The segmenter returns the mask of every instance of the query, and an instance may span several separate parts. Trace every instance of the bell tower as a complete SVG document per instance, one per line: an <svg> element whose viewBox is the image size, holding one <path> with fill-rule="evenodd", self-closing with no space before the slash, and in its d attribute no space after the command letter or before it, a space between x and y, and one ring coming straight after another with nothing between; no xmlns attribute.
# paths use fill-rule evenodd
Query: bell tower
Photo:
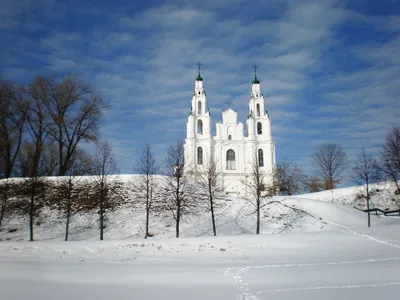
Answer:
<svg viewBox="0 0 400 300"><path fill-rule="evenodd" d="M196 78L195 84L195 88L193 93L192 104L192 110L197 116L201 116L205 115L206 111L206 95L205 91L203 87L203 79L201 76L200 72L200 68L202 64L199 62L197 63L198 69L198 75Z"/></svg>
<svg viewBox="0 0 400 300"><path fill-rule="evenodd" d="M254 79L252 82L252 87L251 98L249 102L249 115L253 116L255 119L264 117L266 113L265 114L264 105L264 97L261 91L260 85L260 81L257 78L256 69L257 71L258 66L255 65L253 66L254 70Z"/></svg>
<svg viewBox="0 0 400 300"><path fill-rule="evenodd" d="M206 93L203 87L203 79L200 72L201 63L197 62L198 70L198 74L195 80L195 85L192 97L191 108L188 118L186 130L185 149L185 164L186 171L192 172L196 175L210 160L212 154L211 118L209 110L207 108Z"/></svg>

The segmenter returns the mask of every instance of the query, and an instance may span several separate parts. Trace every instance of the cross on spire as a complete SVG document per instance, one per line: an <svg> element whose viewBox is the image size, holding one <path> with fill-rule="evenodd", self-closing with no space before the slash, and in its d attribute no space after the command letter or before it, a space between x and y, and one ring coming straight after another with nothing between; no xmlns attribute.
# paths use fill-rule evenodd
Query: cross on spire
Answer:
<svg viewBox="0 0 400 300"><path fill-rule="evenodd" d="M260 83L258 79L257 78L256 74L258 66L255 64L253 65L254 71L254 77L253 84L258 84Z"/></svg>
<svg viewBox="0 0 400 300"><path fill-rule="evenodd" d="M198 66L198 75L196 79L198 81L202 81L202 78L200 74L200 71L202 63L199 61L195 64Z"/></svg>
<svg viewBox="0 0 400 300"><path fill-rule="evenodd" d="M199 60L196 64L198 67L198 72L200 75L200 69L202 64Z"/></svg>
<svg viewBox="0 0 400 300"><path fill-rule="evenodd" d="M229 100L225 103L227 103L229 108L231 108L231 107L233 103L233 101L232 100Z"/></svg>

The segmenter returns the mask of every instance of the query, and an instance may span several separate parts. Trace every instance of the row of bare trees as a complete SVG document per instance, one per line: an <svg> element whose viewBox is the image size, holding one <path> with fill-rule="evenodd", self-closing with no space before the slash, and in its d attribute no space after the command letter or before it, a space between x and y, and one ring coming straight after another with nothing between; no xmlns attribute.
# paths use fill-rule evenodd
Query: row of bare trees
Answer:
<svg viewBox="0 0 400 300"><path fill-rule="evenodd" d="M276 174L277 187L282 194L292 195L303 191L314 192L333 189L342 182L345 172L355 182L362 187L366 203L368 214L368 226L370 226L370 197L372 184L384 180L391 181L396 187L396 195L400 194L399 182L400 176L400 127L395 127L390 130L387 136L384 144L379 154L375 156L363 148L352 163L350 163L345 150L340 145L332 143L322 144L315 148L311 158L316 172L316 176L306 176L296 164L285 159L277 165Z"/></svg>
<svg viewBox="0 0 400 300"><path fill-rule="evenodd" d="M367 206L368 220L368 227L371 227L370 214L370 210L371 184L383 180L390 180L396 187L395 195L400 195L399 183L400 177L400 127L393 127L390 131L386 138L385 142L382 148L379 159L377 158L363 148L361 152L358 156L352 168L353 179L362 187L364 192Z"/></svg>
<svg viewBox="0 0 400 300"><path fill-rule="evenodd" d="M222 198L220 194L222 190L221 187L219 173L217 172L215 163L210 161L206 166L206 172L198 183L190 179L190 170L185 170L184 146L182 141L178 141L169 146L164 161L163 177L159 180L155 179L156 174L161 170L160 166L156 164L150 145L146 145L136 163L135 169L136 173L141 174L135 189L139 200L145 208L146 215L145 220L145 239L150 235L149 228L149 221L153 212L166 212L175 222L175 234L177 238L180 236L180 227L182 219L203 210L208 210L211 215L213 234L217 236L215 210L221 206Z"/></svg>
<svg viewBox="0 0 400 300"><path fill-rule="evenodd" d="M227 200L226 196L223 192L222 177L217 167L217 163L212 160L204 164L204 172L200 174L196 183L192 179L192 170L185 169L184 147L182 141L178 141L169 147L165 158L164 171L164 176L161 181L154 180L155 174L161 169L156 164L149 145L146 145L141 156L138 160L135 170L141 177L138 181L137 189L139 197L146 211L145 238L149 237L149 220L152 213L161 211L166 212L174 219L176 237L180 237L180 226L182 219L198 212L202 211L206 211L210 214L213 236L217 235L216 217L216 212L225 206ZM273 174L266 174L258 161L257 155L255 155L255 161L250 165L251 172L243 182L247 189L248 193L246 199L254 208L254 213L256 216L256 233L259 234L261 221L261 212L262 206L266 204L265 199L270 197L276 194L277 188L273 180Z"/></svg>
<svg viewBox="0 0 400 300"><path fill-rule="evenodd" d="M74 75L68 75L62 78L38 76L30 83L25 86L15 85L0 78L0 178L25 177L25 189L29 195L29 204L28 209L30 233L30 240L33 240L33 230L37 199L43 191L42 176L56 175L61 176L69 175L72 181L72 176L79 175L75 166L84 165L88 156L80 146L85 142L96 142L99 134L98 129L103 111L109 106L98 94L93 91L89 85ZM7 203L8 184L3 184L1 188L2 200L0 208L0 222L3 220Z"/></svg>
<svg viewBox="0 0 400 300"><path fill-rule="evenodd" d="M315 148L311 156L311 161L315 171L314 175L306 175L296 163L292 162L285 158L277 164L275 175L276 184L280 194L287 195L291 195L298 194L302 192L317 192L323 190L327 190L334 189L342 180L343 173L346 169L348 159L346 152L340 145L332 143L324 143Z"/></svg>
<svg viewBox="0 0 400 300"><path fill-rule="evenodd" d="M49 207L58 209L65 218L65 240L68 241L71 218L77 213L83 210L89 210L96 209L99 216L99 222L100 240L103 240L103 233L105 226L105 217L108 211L115 209L125 201L127 196L127 191L123 188L121 183L116 176L110 176L117 173L117 167L111 147L108 142L97 142L94 154L79 164L75 162L68 171L66 176L55 178L42 177L40 176L11 179L3 179L0 183L1 198L0 199L1 208L0 221L0 227L7 212L10 215L15 214L28 216L29 224L29 240L34 241L34 226L41 217L42 207ZM91 176L79 176L89 174Z"/></svg>
<svg viewBox="0 0 400 300"><path fill-rule="evenodd" d="M133 178L133 186L129 183L124 186L117 176L110 176L119 172L111 146L106 142L97 142L94 154L90 156L86 156L84 160L75 161L68 170L65 176L56 179L37 176L18 179L4 179L0 183L2 213L0 217L0 224L6 212L18 213L28 216L29 222L29 240L34 241L34 227L41 216L41 209L46 206L55 207L61 212L65 219L65 241L69 239L70 226L72 217L83 210L96 210L98 215L99 233L100 240L104 240L104 232L108 212L117 208L129 201L133 204L132 209L144 209L146 214L145 221L145 238L151 236L150 229L150 220L154 213L165 213L170 215L175 221L176 238L180 236L180 227L182 219L203 210L210 210L212 217L213 231L216 236L215 208L220 206L220 188L218 175L215 168L210 168L208 173L203 182L195 183L189 179L189 173L184 173L184 150L182 141L178 141L170 146L165 157L165 176L156 178L160 168L156 163L150 145L145 146L141 155L137 160L134 169L139 175Z"/></svg>

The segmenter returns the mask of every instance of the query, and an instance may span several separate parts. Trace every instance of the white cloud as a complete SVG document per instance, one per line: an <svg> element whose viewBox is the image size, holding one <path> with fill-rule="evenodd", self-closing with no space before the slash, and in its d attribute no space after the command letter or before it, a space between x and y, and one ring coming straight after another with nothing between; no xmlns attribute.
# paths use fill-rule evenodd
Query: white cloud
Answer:
<svg viewBox="0 0 400 300"><path fill-rule="evenodd" d="M202 74L213 121L220 120L220 113L228 100L233 100L241 122L245 120L253 75L251 66L255 63L259 65L258 74L273 123L273 131L279 147L289 155L294 141L299 152L295 157L305 157L315 143L335 139L354 150L363 141L373 141L374 145L383 139L385 130L397 123L399 113L398 98L399 59L397 53L399 49L400 19L394 15L387 17L367 16L346 9L336 1L265 1L250 5L245 1L189 1L178 0L132 13L124 6L113 12L100 6L91 11L87 9L77 9L79 17L104 15L104 20L85 30L71 31L49 30L39 43L35 38L23 37L3 55L12 59L11 52L23 54L33 60L43 62L42 68L35 68L34 73L45 71L75 71L88 81L114 105L107 115L107 123L102 130L107 138L114 136L116 151L125 159L132 153L122 147L133 147L133 142L118 143L117 140L126 141L135 140L134 147L139 147L148 136L155 137L157 151L177 138L184 138L186 117L189 112L194 79L197 74L195 63L199 60L203 62ZM344 24L366 26L387 34L387 41L372 38L366 42L361 41L346 49L340 28ZM12 78L24 73L19 58L9 62L6 71ZM337 61L339 53L342 60L351 55L360 62L358 66L347 68L347 61ZM23 7L8 8L8 20L15 20ZM149 123L142 125L136 121L142 114L149 118ZM347 142L357 138L358 143ZM142 132L134 133L139 126ZM303 143L312 138L311 142Z"/></svg>

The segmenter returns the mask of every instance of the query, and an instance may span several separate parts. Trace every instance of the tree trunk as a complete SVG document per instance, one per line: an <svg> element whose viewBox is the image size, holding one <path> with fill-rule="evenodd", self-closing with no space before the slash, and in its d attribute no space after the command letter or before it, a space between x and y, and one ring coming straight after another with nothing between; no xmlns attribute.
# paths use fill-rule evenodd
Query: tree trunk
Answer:
<svg viewBox="0 0 400 300"><path fill-rule="evenodd" d="M68 202L67 215L66 222L66 226L65 241L68 241L69 228L70 216L70 205Z"/></svg>
<svg viewBox="0 0 400 300"><path fill-rule="evenodd" d="M57 124L59 127L59 137L58 141L59 159L59 170L58 174L59 176L63 176L65 175L65 171L63 169L63 144L62 129L60 125L61 124Z"/></svg>
<svg viewBox="0 0 400 300"><path fill-rule="evenodd" d="M211 188L211 184L209 182L209 189L210 205L212 219L213 231L214 236L218 235L216 233L216 228L214 212L214 206L212 194Z"/></svg>
<svg viewBox="0 0 400 300"><path fill-rule="evenodd" d="M103 223L104 221L102 207L100 210L100 239L102 242L103 238Z"/></svg>
<svg viewBox="0 0 400 300"><path fill-rule="evenodd" d="M367 200L367 204L368 216L368 227L370 227L371 223L370 225L371 221L370 223L370 205L369 196L368 185L367 188L367 198L366 196Z"/></svg>
<svg viewBox="0 0 400 300"><path fill-rule="evenodd" d="M3 198L0 209L0 228L2 224L2 223L5 213L6 207L6 203L7 199Z"/></svg>
<svg viewBox="0 0 400 300"><path fill-rule="evenodd" d="M146 209L146 231L144 239L145 238L146 240L149 234L149 209Z"/></svg>
<svg viewBox="0 0 400 300"><path fill-rule="evenodd" d="M33 241L34 240L33 233L34 215L35 209L34 202L36 190L36 182L32 182L31 193L30 201L29 218L29 223L30 237L29 241Z"/></svg>
<svg viewBox="0 0 400 300"><path fill-rule="evenodd" d="M68 241L69 227L70 219L72 204L72 194L71 196L72 188L72 179L70 178L69 177L68 188L67 213L66 224L66 228L65 241Z"/></svg>
<svg viewBox="0 0 400 300"><path fill-rule="evenodd" d="M181 209L180 202L178 202L176 217L176 238L179 238L179 233L180 217L180 213Z"/></svg>
<svg viewBox="0 0 400 300"><path fill-rule="evenodd" d="M398 182L397 177L393 172L392 174L389 175L393 178L392 179L394 182L396 186L398 191L400 191L400 187Z"/></svg>
<svg viewBox="0 0 400 300"><path fill-rule="evenodd" d="M212 217L213 233L215 237L217 235L216 230L215 218L213 205L211 201L211 213Z"/></svg>
<svg viewBox="0 0 400 300"><path fill-rule="evenodd" d="M100 192L100 238L101 242L103 240L104 218L103 206L104 196L104 190L103 192L104 185L105 184L101 183Z"/></svg>
<svg viewBox="0 0 400 300"><path fill-rule="evenodd" d="M3 189L1 195L2 198L0 210L0 227L1 227L3 219L4 218L7 205L8 198L8 194L9 186L7 181L2 188Z"/></svg>
<svg viewBox="0 0 400 300"><path fill-rule="evenodd" d="M179 238L179 233L180 217L180 212L181 208L180 207L180 203L178 203L176 217L176 238Z"/></svg>
<svg viewBox="0 0 400 300"><path fill-rule="evenodd" d="M176 223L176 238L179 238L179 230L180 216L178 211L178 213Z"/></svg>
<svg viewBox="0 0 400 300"><path fill-rule="evenodd" d="M146 181L146 218L145 233L145 237L143 238L147 239L149 232L149 220L150 202L150 192L149 181L149 177L147 174Z"/></svg>
<svg viewBox="0 0 400 300"><path fill-rule="evenodd" d="M181 205L181 201L179 193L180 189L180 173L177 177L177 182L176 197L177 205L176 222L176 238L179 238L179 229L180 221Z"/></svg>
<svg viewBox="0 0 400 300"><path fill-rule="evenodd" d="M5 178L9 178L11 177L12 167L11 163L8 159L5 161L5 165L4 176Z"/></svg>
<svg viewBox="0 0 400 300"><path fill-rule="evenodd" d="M256 230L256 234L259 234L260 232L260 199L258 195L257 204L257 219Z"/></svg>

